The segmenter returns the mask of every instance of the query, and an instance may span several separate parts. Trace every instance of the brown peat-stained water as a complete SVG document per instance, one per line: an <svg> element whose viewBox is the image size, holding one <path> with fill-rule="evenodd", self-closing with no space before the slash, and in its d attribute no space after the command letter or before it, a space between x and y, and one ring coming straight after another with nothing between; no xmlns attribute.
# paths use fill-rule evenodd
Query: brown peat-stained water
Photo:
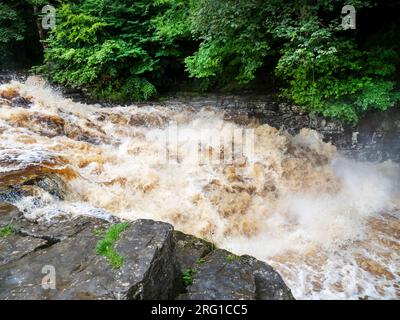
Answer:
<svg viewBox="0 0 400 320"><path fill-rule="evenodd" d="M58 215L72 215L89 214L105 217L109 214L127 219L147 218L169 222L177 229L215 242L218 246L240 254L249 254L269 263L279 271L297 298L314 299L400 299L400 171L398 165L388 162L378 164L360 163L341 157L334 146L323 142L315 131L304 129L295 137L268 126L249 122L246 126L225 120L222 112L210 108L201 110L188 107L136 106L105 108L73 102L47 86L39 78L31 77L24 83L14 81L0 86L0 190L38 176L55 174L66 183L65 198L61 200L40 189L32 190L29 196L22 197L15 204L28 218L51 219ZM228 151L220 147L217 142L224 133L241 131L253 132L254 143L251 157L233 152L232 161L198 161L199 146L206 147L206 154L221 154ZM9 99L16 98L31 102L30 107L16 107ZM178 133L171 144L171 126L177 126ZM208 132L213 139L204 138L201 132Z"/></svg>

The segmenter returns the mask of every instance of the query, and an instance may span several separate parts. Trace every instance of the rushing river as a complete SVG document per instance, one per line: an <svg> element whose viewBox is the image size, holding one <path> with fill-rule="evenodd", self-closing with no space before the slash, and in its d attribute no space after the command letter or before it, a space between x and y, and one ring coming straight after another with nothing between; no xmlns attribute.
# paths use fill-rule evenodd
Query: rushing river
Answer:
<svg viewBox="0 0 400 320"><path fill-rule="evenodd" d="M13 203L30 219L52 219L58 216L87 214L105 217L109 214L128 219L147 218L169 222L177 229L209 240L238 254L249 254L267 262L279 271L297 298L316 299L361 299L400 298L400 171L398 165L388 162L378 164L358 163L341 157L334 146L323 142L316 132L304 128L296 137L267 126L250 122L245 126L224 120L224 114L217 110L186 107L138 106L106 108L72 102L45 85L39 78L31 77L25 83L13 82L0 86L0 186L3 190L37 176L53 174L61 179L65 187L63 200L32 185L26 185L27 194ZM242 132L255 141L249 157L232 147L231 161L210 161L228 150L220 147L218 141L227 137L226 132ZM31 103L18 107L9 101L13 98ZM228 135L228 144L234 145L235 134ZM211 139L201 132L210 132Z"/></svg>

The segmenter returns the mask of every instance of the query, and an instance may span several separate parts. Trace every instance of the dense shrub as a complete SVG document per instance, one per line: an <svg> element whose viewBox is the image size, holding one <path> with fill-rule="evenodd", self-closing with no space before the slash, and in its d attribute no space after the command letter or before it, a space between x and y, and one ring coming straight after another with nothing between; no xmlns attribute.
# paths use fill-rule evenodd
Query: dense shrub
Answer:
<svg viewBox="0 0 400 320"><path fill-rule="evenodd" d="M258 70L269 60L273 60L275 65L275 75L282 79L285 85L281 94L310 111L355 123L361 114L370 109L385 110L395 104L400 95L394 91L396 84L392 78L398 58L395 50L389 47L384 48L374 47L368 50L363 50L358 47L354 33L350 31L344 32L340 26L340 10L345 3L341 1L293 1L290 6L284 1L240 0L215 1L211 0L199 0L194 3L188 0L186 6L172 7L177 12L180 8L183 13L176 13L174 17L184 16L187 23L179 25L173 18L170 24L164 22L162 30L171 30L175 26L185 26L191 30L191 34L200 41L199 48L195 54L185 59L187 70L192 77L205 78L217 78L221 85L233 79L243 84L247 83L255 79ZM369 1L352 1L358 10L372 5ZM183 31L174 35L188 36Z"/></svg>
<svg viewBox="0 0 400 320"><path fill-rule="evenodd" d="M156 91L154 83L163 76L163 60L167 57L173 57L179 54L169 42L157 36L151 21L155 16L155 7L152 0L135 1L123 0L110 1L106 0L85 0L72 4L63 4L57 11L57 27L48 39L48 49L45 54L46 65L42 70L50 76L52 80L70 86L88 86L93 94L100 98L112 101L149 99Z"/></svg>
<svg viewBox="0 0 400 320"><path fill-rule="evenodd" d="M37 59L41 52L41 47L38 36L34 14L34 7L44 1L50 2L46 0L2 0L0 3L0 68L21 67L24 63L29 64L29 60L33 62L41 61Z"/></svg>
<svg viewBox="0 0 400 320"><path fill-rule="evenodd" d="M393 106L400 97L394 90L396 83L390 79L395 71L395 62L399 59L395 50L387 48L377 48L367 51L359 49L355 43L354 39L338 35L336 25L324 27L313 16L309 20L301 21L292 27L283 29L279 36L286 40L281 50L281 56L276 67L276 74L288 82L288 86L282 92L284 96L291 98L294 102L307 107L308 110L330 117L342 119L351 122L356 122L361 114L370 109L385 110Z"/></svg>

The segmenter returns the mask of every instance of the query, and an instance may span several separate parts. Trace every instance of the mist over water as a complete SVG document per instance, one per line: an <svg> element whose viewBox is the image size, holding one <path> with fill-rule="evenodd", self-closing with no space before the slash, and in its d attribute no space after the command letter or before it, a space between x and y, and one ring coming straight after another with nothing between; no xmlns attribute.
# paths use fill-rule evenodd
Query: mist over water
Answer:
<svg viewBox="0 0 400 320"><path fill-rule="evenodd" d="M57 175L65 188L63 201L34 186L26 186L28 195L16 200L15 204L30 219L51 219L59 215L73 215L88 214L106 218L111 215L129 219L147 218L169 222L177 229L215 242L218 246L240 254L249 254L268 262L279 271L297 298L400 298L400 266L400 170L398 165L390 162L376 164L356 162L342 157L332 145L323 142L315 131L304 129L295 137L266 125L249 124L245 126L226 121L222 112L211 109L196 110L190 107L136 106L108 108L71 102L50 88L38 78L32 77L26 83L14 82L0 86L0 188L21 183L33 177L52 174ZM199 140L206 147L202 152L211 157L222 152L218 142L226 130L234 132L250 130L254 135L254 148L251 158L242 153L234 154L233 161L198 161ZM8 99L19 96L32 103L29 108L16 107ZM177 125L179 133L174 144L165 138L171 136L171 124ZM206 130L214 139L203 138L200 132Z"/></svg>

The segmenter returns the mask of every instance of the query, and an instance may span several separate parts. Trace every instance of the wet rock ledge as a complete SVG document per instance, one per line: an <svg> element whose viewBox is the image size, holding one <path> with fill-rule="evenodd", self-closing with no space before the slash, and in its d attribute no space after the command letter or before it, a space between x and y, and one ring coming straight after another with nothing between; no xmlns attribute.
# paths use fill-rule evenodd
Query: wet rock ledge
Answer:
<svg viewBox="0 0 400 320"><path fill-rule="evenodd" d="M202 299L252 299L294 299L290 290L285 284L279 274L268 265L249 256L237 256L227 251L215 248L212 244L198 238L175 231L170 224L149 220L139 220L127 223L112 245L113 250L124 259L120 267L113 266L103 255L99 255L95 248L107 232L117 222L110 222L87 216L61 218L51 222L29 221L12 205L0 201L0 299L104 299L108 300L121 299Z"/></svg>

